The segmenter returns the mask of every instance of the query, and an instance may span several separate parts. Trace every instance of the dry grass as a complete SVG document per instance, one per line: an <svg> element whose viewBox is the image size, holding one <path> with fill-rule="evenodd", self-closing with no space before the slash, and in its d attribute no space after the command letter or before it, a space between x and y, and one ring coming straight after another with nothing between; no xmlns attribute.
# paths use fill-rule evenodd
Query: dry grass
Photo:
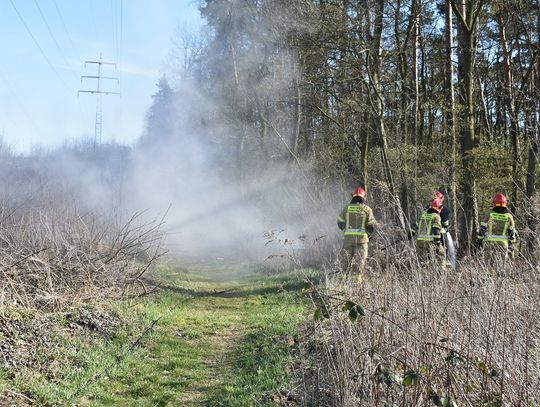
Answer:
<svg viewBox="0 0 540 407"><path fill-rule="evenodd" d="M371 267L361 285L348 279L335 267L328 267L326 284L322 288L313 286L311 295L319 318L310 326L304 348L306 364L302 367L304 404L326 406L430 406L537 406L540 401L540 280L538 266L521 260L494 268L477 259L462 259L458 271L441 271L432 266L419 264L413 248L407 245L395 245L391 249L377 252L369 261Z"/></svg>
<svg viewBox="0 0 540 407"><path fill-rule="evenodd" d="M54 310L71 303L124 291L126 287L137 281L160 254L160 223L145 223L139 213L119 226L94 213L81 214L75 209L56 208L23 210L3 207L0 213L1 222L0 233L0 311L5 304Z"/></svg>

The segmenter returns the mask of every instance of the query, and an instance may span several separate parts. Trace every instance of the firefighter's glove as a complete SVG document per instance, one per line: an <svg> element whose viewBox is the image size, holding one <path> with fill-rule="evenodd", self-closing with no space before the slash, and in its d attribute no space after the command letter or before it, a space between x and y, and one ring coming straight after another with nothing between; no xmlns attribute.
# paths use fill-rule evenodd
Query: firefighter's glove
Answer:
<svg viewBox="0 0 540 407"><path fill-rule="evenodd" d="M518 240L519 236L516 230L510 230L509 233L509 240L511 243L515 243Z"/></svg>
<svg viewBox="0 0 540 407"><path fill-rule="evenodd" d="M375 230L375 227L372 225L367 225L366 228L367 234L368 232L368 236L370 239L373 234Z"/></svg>
<svg viewBox="0 0 540 407"><path fill-rule="evenodd" d="M345 228L346 223L343 221L338 220L337 222L337 226L338 224L339 229L344 230Z"/></svg>
<svg viewBox="0 0 540 407"><path fill-rule="evenodd" d="M481 225L480 228L477 233L477 240L483 240L486 234L487 230L487 226L485 225Z"/></svg>

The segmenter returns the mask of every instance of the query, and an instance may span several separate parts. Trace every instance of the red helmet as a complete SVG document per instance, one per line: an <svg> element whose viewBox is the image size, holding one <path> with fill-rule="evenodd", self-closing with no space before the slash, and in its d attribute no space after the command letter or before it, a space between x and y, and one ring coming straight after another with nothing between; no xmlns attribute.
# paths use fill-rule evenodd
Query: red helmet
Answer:
<svg viewBox="0 0 540 407"><path fill-rule="evenodd" d="M506 207L508 202L507 197L503 194L496 194L493 198L493 205L495 206Z"/></svg>
<svg viewBox="0 0 540 407"><path fill-rule="evenodd" d="M443 204L441 199L437 198L436 198L432 200L431 199L429 206L431 208L439 212L442 210Z"/></svg>
<svg viewBox="0 0 540 407"><path fill-rule="evenodd" d="M352 196L355 197L357 196L365 199L367 197L367 193L366 192L362 187L358 187L353 191Z"/></svg>
<svg viewBox="0 0 540 407"><path fill-rule="evenodd" d="M439 199L443 202L445 197L443 193L439 191L435 191L433 195L434 199Z"/></svg>

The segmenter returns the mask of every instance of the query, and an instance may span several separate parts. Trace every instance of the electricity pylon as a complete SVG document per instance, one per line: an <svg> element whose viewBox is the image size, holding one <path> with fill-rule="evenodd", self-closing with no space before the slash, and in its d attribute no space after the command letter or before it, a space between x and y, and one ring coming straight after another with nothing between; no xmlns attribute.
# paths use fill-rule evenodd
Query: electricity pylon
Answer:
<svg viewBox="0 0 540 407"><path fill-rule="evenodd" d="M97 79L96 90L78 90L78 95L81 93L87 93L96 94L96 106L95 127L94 142L93 144L94 148L101 143L102 133L102 95L120 95L120 92L105 91L101 90L101 80L115 80L119 83L118 77L102 76L102 65L112 65L116 68L116 64L111 62L103 62L101 54L99 60L100 61L85 61L85 69L88 64L97 64L98 68L98 72L97 75L85 75L81 76L81 82L85 79Z"/></svg>

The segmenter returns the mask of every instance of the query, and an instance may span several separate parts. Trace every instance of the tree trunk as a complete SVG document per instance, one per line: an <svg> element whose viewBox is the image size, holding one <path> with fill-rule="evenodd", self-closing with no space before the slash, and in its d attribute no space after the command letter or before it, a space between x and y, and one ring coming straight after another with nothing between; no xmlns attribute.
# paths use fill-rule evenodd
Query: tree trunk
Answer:
<svg viewBox="0 0 540 407"><path fill-rule="evenodd" d="M291 147L294 154L298 156L299 152L299 143L301 136L301 132L302 116L303 112L302 107L302 95L300 85L298 79L300 74L299 69L296 69L294 73L293 85L296 93L295 97L294 110L294 124Z"/></svg>
<svg viewBox="0 0 540 407"><path fill-rule="evenodd" d="M236 48L231 34L230 36L229 41L229 48L233 70L234 84L234 92L232 96L232 103L238 113L244 110L243 107L239 107L239 100L241 93L239 76L238 71L238 64L236 52ZM239 176L243 178L244 147L245 149L246 137L245 120L237 114L238 123L240 124L240 129L237 147L237 168Z"/></svg>
<svg viewBox="0 0 540 407"><path fill-rule="evenodd" d="M388 154L388 144L384 118L384 103L381 86L381 63L380 58L382 46L383 19L384 9L384 0L378 0L374 26L373 42L370 53L367 58L367 67L371 85L374 94L372 104L375 115L375 126L379 139L381 151L381 159L385 175L392 198L395 202L395 206L398 210L396 216L399 225L404 229L406 228L405 222L399 196L395 185L392 168Z"/></svg>
<svg viewBox="0 0 540 407"><path fill-rule="evenodd" d="M460 147L462 158L463 175L461 185L462 200L464 208L460 222L460 239L463 244L462 249L471 252L474 234L478 228L478 212L476 200L476 184L473 166L472 153L477 144L477 139L475 134L474 95L474 80L475 38L479 11L482 5L482 1L467 1L451 0L452 8L458 19L458 58L459 62L458 77L460 85ZM476 3L477 8L473 7Z"/></svg>
<svg viewBox="0 0 540 407"><path fill-rule="evenodd" d="M452 213L452 217L454 224L454 229L457 233L459 229L458 214L457 210L458 206L457 201L457 177L456 173L457 165L457 144L455 122L455 101L454 78L453 53L453 15L450 0L445 0L445 31L446 53L446 113L445 117L446 125L447 137L450 143L451 158L450 169L450 206ZM459 244L458 235L456 232L456 243Z"/></svg>
<svg viewBox="0 0 540 407"><path fill-rule="evenodd" d="M406 144L417 145L419 92L418 81L418 19L417 0L413 0L407 31L403 40L402 39L403 34L400 30L400 24L402 20L402 5L401 1L397 1L395 6L396 12L394 22L394 33L398 54L397 58L399 75L397 83L397 89L400 95L399 102L399 110L398 114L399 120L396 124L400 137L400 141ZM406 219L410 219L409 197L411 194L411 188L415 188L412 194L414 200L416 197L416 180L411 178L408 174L409 169L407 164L400 166L400 176L402 181L400 189L400 199ZM413 74L412 79L409 74L409 54L411 33L413 33L413 41L414 45L413 50ZM416 175L417 161L414 158L413 166ZM414 101L414 108L411 113L410 104L411 99Z"/></svg>
<svg viewBox="0 0 540 407"><path fill-rule="evenodd" d="M508 129L512 147L512 172L514 184L514 189L512 194L513 210L515 215L517 210L519 193L523 188L520 174L521 162L519 151L520 150L519 139L518 119L515 106L514 87L514 81L511 66L511 57L507 42L506 29L506 20L501 11L496 17L499 28L499 39L503 58L505 95L504 99L506 108L508 113L509 125Z"/></svg>
<svg viewBox="0 0 540 407"><path fill-rule="evenodd" d="M537 173L539 148L540 146L540 53L537 53L535 74L531 81L531 88L532 98L530 103L531 107L529 116L532 129L531 133L528 157L526 184L526 193L527 197L530 201L534 199L536 191L535 185L535 181ZM531 210L528 214L527 223L528 228L532 232L527 241L527 247L532 259L536 258L535 254L538 249L539 243L536 233L538 222L534 213ZM537 26L538 34L540 34L540 0L537 0L536 4L537 8Z"/></svg>
<svg viewBox="0 0 540 407"><path fill-rule="evenodd" d="M420 48L419 39L419 20L420 12L418 4L416 0L413 0L412 11L413 26L414 56L413 64L414 96L414 106L413 129L413 143L415 144L422 143L422 138L419 134L420 101L419 80L419 46Z"/></svg>
<svg viewBox="0 0 540 407"><path fill-rule="evenodd" d="M369 165L369 142L370 138L369 136L369 132L367 128L369 121L369 114L366 112L364 112L361 126L361 130L360 135L361 135L360 148L360 179L361 185L367 185L369 171L368 163Z"/></svg>

